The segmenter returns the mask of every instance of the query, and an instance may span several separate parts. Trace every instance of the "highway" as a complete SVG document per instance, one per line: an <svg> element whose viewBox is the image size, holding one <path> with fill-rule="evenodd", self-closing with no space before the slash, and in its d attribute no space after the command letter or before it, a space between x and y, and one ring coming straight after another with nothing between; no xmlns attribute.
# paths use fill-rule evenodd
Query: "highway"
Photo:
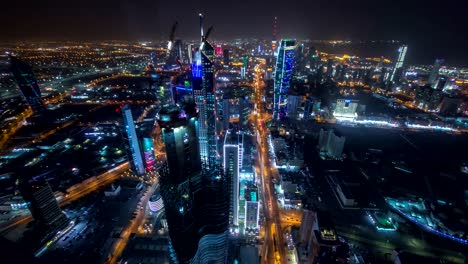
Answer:
<svg viewBox="0 0 468 264"><path fill-rule="evenodd" d="M269 150L268 143L268 138L269 132L265 125L265 121L269 117L264 111L264 107L261 106L262 91L264 84L261 76L262 72L260 68L264 66L264 63L260 63L255 68L256 77L254 82L255 92L255 109L252 118L257 129L257 148L258 150L257 165L260 172L263 198L263 207L265 219L264 225L265 235L265 242L261 254L263 263L284 263L286 259L286 254L284 244L285 243L279 207L277 198L275 194L272 179L274 178L278 179L278 171L271 163L268 154Z"/></svg>

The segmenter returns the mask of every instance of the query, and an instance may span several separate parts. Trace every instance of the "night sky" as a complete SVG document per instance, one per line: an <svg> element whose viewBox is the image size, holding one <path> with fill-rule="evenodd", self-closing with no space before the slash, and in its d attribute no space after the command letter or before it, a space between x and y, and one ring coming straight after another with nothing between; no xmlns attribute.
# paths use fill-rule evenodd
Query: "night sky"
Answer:
<svg viewBox="0 0 468 264"><path fill-rule="evenodd" d="M278 36L315 39L342 39L359 40L382 39L399 39L409 44L409 61L416 63L432 63L435 58L445 58L449 65L468 66L468 18L468 4L462 0L429 1L411 0L355 0L351 1L323 0L237 0L233 1L211 0L189 1L161 0L22 0L16 1L2 1L2 12L0 18L0 40L91 40L114 39L137 40L167 39L171 25L176 20L180 22L177 37L184 39L194 39L198 33L197 12L204 12L206 19L206 26L215 26L212 37L216 39L230 39L238 37L252 37L271 38L273 17L278 16Z"/></svg>

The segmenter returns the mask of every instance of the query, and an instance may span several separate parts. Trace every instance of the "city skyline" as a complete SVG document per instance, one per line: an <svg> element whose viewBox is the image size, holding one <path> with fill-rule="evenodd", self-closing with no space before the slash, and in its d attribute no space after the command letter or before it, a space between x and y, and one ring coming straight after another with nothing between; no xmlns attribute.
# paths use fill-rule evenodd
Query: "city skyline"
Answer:
<svg viewBox="0 0 468 264"><path fill-rule="evenodd" d="M413 51L407 55L409 63L429 63L438 58L445 58L451 65L466 66L468 56L462 53L468 42L457 29L466 27L466 23L463 19L464 8L460 0L451 0L443 4L452 7L450 12L439 12L439 3L432 1L421 4L414 1L394 1L391 5L381 6L376 2L365 0L358 3L350 2L306 1L296 0L288 3L288 8L277 9L279 1L270 2L262 1L239 3L226 9L222 3L212 0L206 0L200 3L188 2L181 7L175 2L157 2L142 0L136 2L124 1L101 1L97 4L88 0L72 3L50 0L46 3L36 4L32 1L21 1L21 7L13 3L7 3L5 15L0 18L1 40L21 39L26 40L97 40L110 39L133 40L167 40L170 29L175 20L179 22L178 37L182 39L196 39L198 31L196 17L199 11L207 15L206 24L215 26L213 39L229 39L251 37L260 37L268 40L272 37L274 16L278 18L277 26L278 38L317 39L381 40L398 40L409 46Z"/></svg>
<svg viewBox="0 0 468 264"><path fill-rule="evenodd" d="M232 7L210 0L186 3L125 0L71 3L49 0L42 4L25 0L4 17L13 18L16 35L60 37L62 41L17 41L9 32L4 36L9 42L0 45L0 240L7 243L0 254L5 263L18 263L17 255L31 256L29 263L227 264L382 263L465 263L468 259L468 160L463 151L468 145L468 68L454 67L455 53L463 63L465 54L452 46L466 43L456 33L464 27L445 24L462 20L437 11L433 2L422 5L398 0L384 7L368 0L357 3L309 2L303 1L235 2ZM350 38L392 36L401 36L400 41L354 41ZM306 35L327 36L336 40L308 40ZM155 33L162 35L158 42L144 37ZM98 40L113 35L131 40ZM233 37L240 32L241 39L221 40ZM409 39L403 35L417 29ZM77 41L63 40L72 35ZM416 61L419 55L427 62ZM95 35L93 42L84 40Z"/></svg>

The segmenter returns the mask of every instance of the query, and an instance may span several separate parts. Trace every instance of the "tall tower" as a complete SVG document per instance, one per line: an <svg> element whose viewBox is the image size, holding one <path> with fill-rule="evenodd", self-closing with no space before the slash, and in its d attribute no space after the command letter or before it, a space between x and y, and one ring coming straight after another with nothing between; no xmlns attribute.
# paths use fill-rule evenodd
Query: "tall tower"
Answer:
<svg viewBox="0 0 468 264"><path fill-rule="evenodd" d="M69 224L69 220L61 210L58 205L53 192L46 180L41 178L42 179L22 179L20 182L20 191L25 201L29 202L29 209L33 217L45 232L54 232L64 228Z"/></svg>
<svg viewBox="0 0 468 264"><path fill-rule="evenodd" d="M225 136L223 151L223 162L224 172L232 181L232 185L231 189L232 193L231 201L232 219L231 223L234 227L239 225L239 179L240 169L242 168L243 148L243 135L242 131L236 132L229 130Z"/></svg>
<svg viewBox="0 0 468 264"><path fill-rule="evenodd" d="M272 50L273 54L275 53L277 41L277 17L274 17L273 30L272 46Z"/></svg>
<svg viewBox="0 0 468 264"><path fill-rule="evenodd" d="M22 93L24 97L32 109L35 114L40 114L46 111L46 109L42 101L41 96L41 92L37 82L37 80L31 66L15 57L10 56L10 70L14 77L15 81Z"/></svg>
<svg viewBox="0 0 468 264"><path fill-rule="evenodd" d="M122 109L124 125L125 130L125 134L127 142L127 154L130 160L131 168L132 166L133 171L139 175L144 175L145 171L142 154L138 138L136 131L131 109L130 105L126 104Z"/></svg>
<svg viewBox="0 0 468 264"><path fill-rule="evenodd" d="M195 68L200 72L201 67L201 85L193 88L194 100L199 111L199 126L198 133L200 148L201 160L211 166L215 166L218 160L217 147L216 122L216 109L214 79L214 65L213 61L214 53L214 47L203 37L196 62L192 66L192 76Z"/></svg>
<svg viewBox="0 0 468 264"><path fill-rule="evenodd" d="M168 224L174 263L225 263L227 254L227 232L229 220L229 196L228 181L220 171L201 164L197 132L198 122L196 118L196 109L194 104L188 104L183 109L178 106L165 107L159 112L158 122L162 130L162 135L167 154L167 165L163 167L160 175L161 193L164 203Z"/></svg>
<svg viewBox="0 0 468 264"><path fill-rule="evenodd" d="M403 45L398 49L399 53L398 57L392 72L390 79L391 82L395 82L400 80L402 68L403 67L406 54L407 50L407 45Z"/></svg>
<svg viewBox="0 0 468 264"><path fill-rule="evenodd" d="M158 117L158 123L161 128L163 140L166 148L167 158L166 166L163 166L160 173L160 181L161 195L163 199L169 228L169 233L171 240L172 257L174 263L189 263L194 257L198 247L199 237L197 233L197 219L195 201L201 190L200 176L201 168L196 131L197 127L196 113L194 107L191 108L181 109L177 106L170 106L161 110Z"/></svg>
<svg viewBox="0 0 468 264"><path fill-rule="evenodd" d="M444 62L444 60L442 59L436 59L430 74L428 79L428 83L431 87L435 89L438 81L439 71L441 66Z"/></svg>
<svg viewBox="0 0 468 264"><path fill-rule="evenodd" d="M287 97L287 92L290 87L291 83L294 64L295 46L295 40L289 39L282 39L278 51L275 71L274 94L274 102L273 119L277 120L285 116L286 111Z"/></svg>

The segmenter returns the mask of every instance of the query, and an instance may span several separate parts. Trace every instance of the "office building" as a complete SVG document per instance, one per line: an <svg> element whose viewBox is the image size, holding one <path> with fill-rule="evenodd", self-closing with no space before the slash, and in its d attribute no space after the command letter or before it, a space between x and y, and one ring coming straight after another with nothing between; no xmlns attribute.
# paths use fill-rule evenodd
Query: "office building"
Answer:
<svg viewBox="0 0 468 264"><path fill-rule="evenodd" d="M436 59L432 69L429 76L428 81L429 86L430 86L435 89L438 79L439 75L439 71L441 66L444 62L444 60L442 59Z"/></svg>
<svg viewBox="0 0 468 264"><path fill-rule="evenodd" d="M299 108L301 107L302 101L302 96L296 95L288 95L287 104L287 116L291 118L297 118Z"/></svg>
<svg viewBox="0 0 468 264"><path fill-rule="evenodd" d="M357 118L357 114L356 111L358 106L358 102L357 100L339 99L338 98L336 105L333 115L336 119L353 119Z"/></svg>
<svg viewBox="0 0 468 264"><path fill-rule="evenodd" d="M16 57L10 56L10 70L13 76L15 81L19 88L22 94L32 109L35 114L39 114L44 113L46 109L42 101L41 92L34 73L30 65L25 62L20 60Z"/></svg>
<svg viewBox="0 0 468 264"><path fill-rule="evenodd" d="M245 79L246 78L246 74L248 66L248 60L247 56L244 56L243 59L243 63L241 69L241 74L240 72L241 78L241 79Z"/></svg>
<svg viewBox="0 0 468 264"><path fill-rule="evenodd" d="M145 169L141 150L140 145L135 126L130 105L126 104L122 109L123 119L125 131L124 136L127 142L126 149L127 149L127 153L132 169L136 174L141 175L145 173Z"/></svg>
<svg viewBox="0 0 468 264"><path fill-rule="evenodd" d="M137 124L136 125L137 137L138 137L142 152L141 151L142 158L143 156L144 165L146 172L152 172L155 168L155 163L156 161L154 153L154 145L152 135L154 127L154 120L150 118L150 119L144 121Z"/></svg>
<svg viewBox="0 0 468 264"><path fill-rule="evenodd" d="M229 66L230 62L230 53L228 49L224 49L223 52L223 63L225 66Z"/></svg>
<svg viewBox="0 0 468 264"><path fill-rule="evenodd" d="M245 193L245 227L246 229L255 230L259 228L259 208L258 193L257 188L248 188Z"/></svg>
<svg viewBox="0 0 468 264"><path fill-rule="evenodd" d="M216 124L216 109L215 98L214 75L214 66L213 61L214 49L208 41L204 40L201 45L197 56L199 56L192 67L192 74L197 81L200 67L201 69L201 86L193 86L194 98L199 114L199 124L198 135L200 147L201 161L215 166L218 158L217 149ZM194 66L196 70L194 74Z"/></svg>
<svg viewBox="0 0 468 264"><path fill-rule="evenodd" d="M345 137L343 136L339 136L335 135L333 129L326 131L323 129L320 130L319 139L319 144L320 156L325 159L325 158L340 159L342 155L343 150L345 141Z"/></svg>
<svg viewBox="0 0 468 264"><path fill-rule="evenodd" d="M273 119L277 120L284 117L286 114L287 94L289 89L291 85L292 76L293 72L295 51L295 40L289 39L283 39L280 44L278 51L276 63L275 73L274 80L274 96L273 115Z"/></svg>
<svg viewBox="0 0 468 264"><path fill-rule="evenodd" d="M236 132L229 129L225 135L223 151L223 166L225 175L232 179L232 183L231 192L232 190L231 204L232 218L231 223L234 227L239 225L239 178L240 170L242 167L243 151L244 153L243 142L243 132L241 131Z"/></svg>
<svg viewBox="0 0 468 264"><path fill-rule="evenodd" d="M28 202L28 207L32 216L42 230L48 233L56 232L66 227L70 223L68 219L59 207L54 194L48 182L45 179L33 177L35 178L27 178L21 179L20 186L19 184L20 191L25 201Z"/></svg>
<svg viewBox="0 0 468 264"><path fill-rule="evenodd" d="M160 174L160 191L165 207L165 212L169 228L171 259L176 263L190 263L197 251L199 239L197 222L196 201L201 190L200 174L201 172L201 164L199 154L199 149L196 132L197 126L196 111L194 106L183 109L177 106L172 106L161 109L158 115L158 123L161 128L163 140L166 148L167 162L161 169Z"/></svg>
<svg viewBox="0 0 468 264"><path fill-rule="evenodd" d="M222 94L222 98L221 95L219 100L220 104L220 107L218 107L219 113L217 117L222 124L222 130L226 131L231 128L236 128L240 130L244 129L248 124L248 120L251 110L251 103L248 96L250 88L245 86L229 86L219 89Z"/></svg>
<svg viewBox="0 0 468 264"><path fill-rule="evenodd" d="M164 203L171 241L170 245L172 260L177 263L225 263L227 256L227 239L229 220L229 180L220 169L201 163L197 132L198 122L196 117L197 113L195 104L186 104L183 109L178 106L171 106L163 108L158 115L158 122L162 130L162 135L167 154L167 165L162 167L160 175L161 193Z"/></svg>
<svg viewBox="0 0 468 264"><path fill-rule="evenodd" d="M400 80L402 73L404 62L405 59L408 46L406 45L402 45L398 50L398 57L397 59L391 75L390 77L390 81L393 82L397 82Z"/></svg>

